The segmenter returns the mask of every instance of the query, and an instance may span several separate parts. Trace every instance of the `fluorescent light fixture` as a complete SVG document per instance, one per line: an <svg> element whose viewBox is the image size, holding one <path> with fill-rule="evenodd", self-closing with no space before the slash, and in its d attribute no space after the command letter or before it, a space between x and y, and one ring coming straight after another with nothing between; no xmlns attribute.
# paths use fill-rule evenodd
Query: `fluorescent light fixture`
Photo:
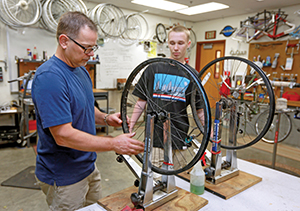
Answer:
<svg viewBox="0 0 300 211"><path fill-rule="evenodd" d="M229 6L224 4L214 2L210 2L210 3L203 4L195 6L180 10L176 10L176 12L181 13L187 15L193 15L203 13L205 13L218 10L229 8Z"/></svg>
<svg viewBox="0 0 300 211"><path fill-rule="evenodd" d="M169 11L173 11L182 9L187 8L188 8L188 6L163 0L132 0L131 3L139 4L145 6L156 8Z"/></svg>

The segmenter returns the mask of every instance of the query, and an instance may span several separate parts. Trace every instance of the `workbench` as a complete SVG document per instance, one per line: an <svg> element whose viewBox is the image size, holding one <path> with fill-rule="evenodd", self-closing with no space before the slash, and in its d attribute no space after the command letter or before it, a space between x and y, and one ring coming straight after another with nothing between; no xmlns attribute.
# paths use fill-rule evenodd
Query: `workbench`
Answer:
<svg viewBox="0 0 300 211"><path fill-rule="evenodd" d="M208 200L208 204L201 209L201 211L209 211L213 210L224 211L238 211L242 210L245 211L262 210L266 211L285 210L300 210L299 189L300 191L300 178L269 168L256 164L239 159L238 160L238 166L239 170L249 173L262 178L262 181L234 196L226 200L211 193L206 191L200 197ZM80 209L80 211L99 211L106 210L96 203L87 207ZM176 178L176 185L181 188L188 191L190 187L189 183L177 177Z"/></svg>
<svg viewBox="0 0 300 211"><path fill-rule="evenodd" d="M14 117L14 124L12 125L0 125L0 132L1 130L0 138L0 142L4 141L5 142L7 141L12 142L16 142L19 138L20 130L19 123L21 114L23 111L23 109L21 108L16 108L18 109L9 110L11 109L5 110L0 110L0 116L5 115L13 115Z"/></svg>
<svg viewBox="0 0 300 211"><path fill-rule="evenodd" d="M95 101L100 100L106 100L106 104L107 112L109 111L109 92L107 90L97 89L93 89L93 92ZM105 127L106 129L106 133L108 136L108 126L106 125L96 125L96 127ZM99 106L98 108L100 109Z"/></svg>

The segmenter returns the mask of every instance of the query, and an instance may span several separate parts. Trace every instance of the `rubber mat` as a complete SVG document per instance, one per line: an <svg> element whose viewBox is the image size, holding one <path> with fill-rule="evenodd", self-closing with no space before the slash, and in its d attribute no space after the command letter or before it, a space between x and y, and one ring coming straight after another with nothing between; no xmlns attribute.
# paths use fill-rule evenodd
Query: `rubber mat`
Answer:
<svg viewBox="0 0 300 211"><path fill-rule="evenodd" d="M23 170L17 174L8 179L1 183L2 186L6 186L15 187L32 189L36 189L40 190L40 188L37 183L35 176L35 166L31 166Z"/></svg>

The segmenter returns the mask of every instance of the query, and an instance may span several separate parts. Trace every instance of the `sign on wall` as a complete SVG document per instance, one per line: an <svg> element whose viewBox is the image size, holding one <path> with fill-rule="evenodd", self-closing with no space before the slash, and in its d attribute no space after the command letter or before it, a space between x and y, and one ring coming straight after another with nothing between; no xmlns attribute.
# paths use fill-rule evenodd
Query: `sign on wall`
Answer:
<svg viewBox="0 0 300 211"><path fill-rule="evenodd" d="M235 32L236 28L234 28L231 26L228 25L226 26L221 30L220 34L222 34L227 37L229 37Z"/></svg>
<svg viewBox="0 0 300 211"><path fill-rule="evenodd" d="M212 30L214 31L206 31L205 34L205 39L215 39L216 37L216 30Z"/></svg>

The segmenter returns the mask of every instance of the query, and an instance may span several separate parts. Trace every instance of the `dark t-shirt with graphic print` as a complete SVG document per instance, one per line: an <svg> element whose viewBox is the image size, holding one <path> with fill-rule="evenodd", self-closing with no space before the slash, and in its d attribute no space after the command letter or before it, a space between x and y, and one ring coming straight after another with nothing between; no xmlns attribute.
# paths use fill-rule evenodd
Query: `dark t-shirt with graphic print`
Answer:
<svg viewBox="0 0 300 211"><path fill-rule="evenodd" d="M189 146L185 141L189 127L189 122L186 108L190 104L191 98L191 92L193 87L189 79L191 75L184 71L181 67L166 63L155 63L148 66L142 75L135 87L133 94L143 100L147 101L147 114L154 114L165 111L170 113L171 125L172 149L182 149ZM153 146L156 147L163 148L163 124L161 120L155 121ZM201 109L203 105L199 100L196 100L196 109ZM188 65L186 66L197 74L197 71ZM197 95L198 99L199 95Z"/></svg>

